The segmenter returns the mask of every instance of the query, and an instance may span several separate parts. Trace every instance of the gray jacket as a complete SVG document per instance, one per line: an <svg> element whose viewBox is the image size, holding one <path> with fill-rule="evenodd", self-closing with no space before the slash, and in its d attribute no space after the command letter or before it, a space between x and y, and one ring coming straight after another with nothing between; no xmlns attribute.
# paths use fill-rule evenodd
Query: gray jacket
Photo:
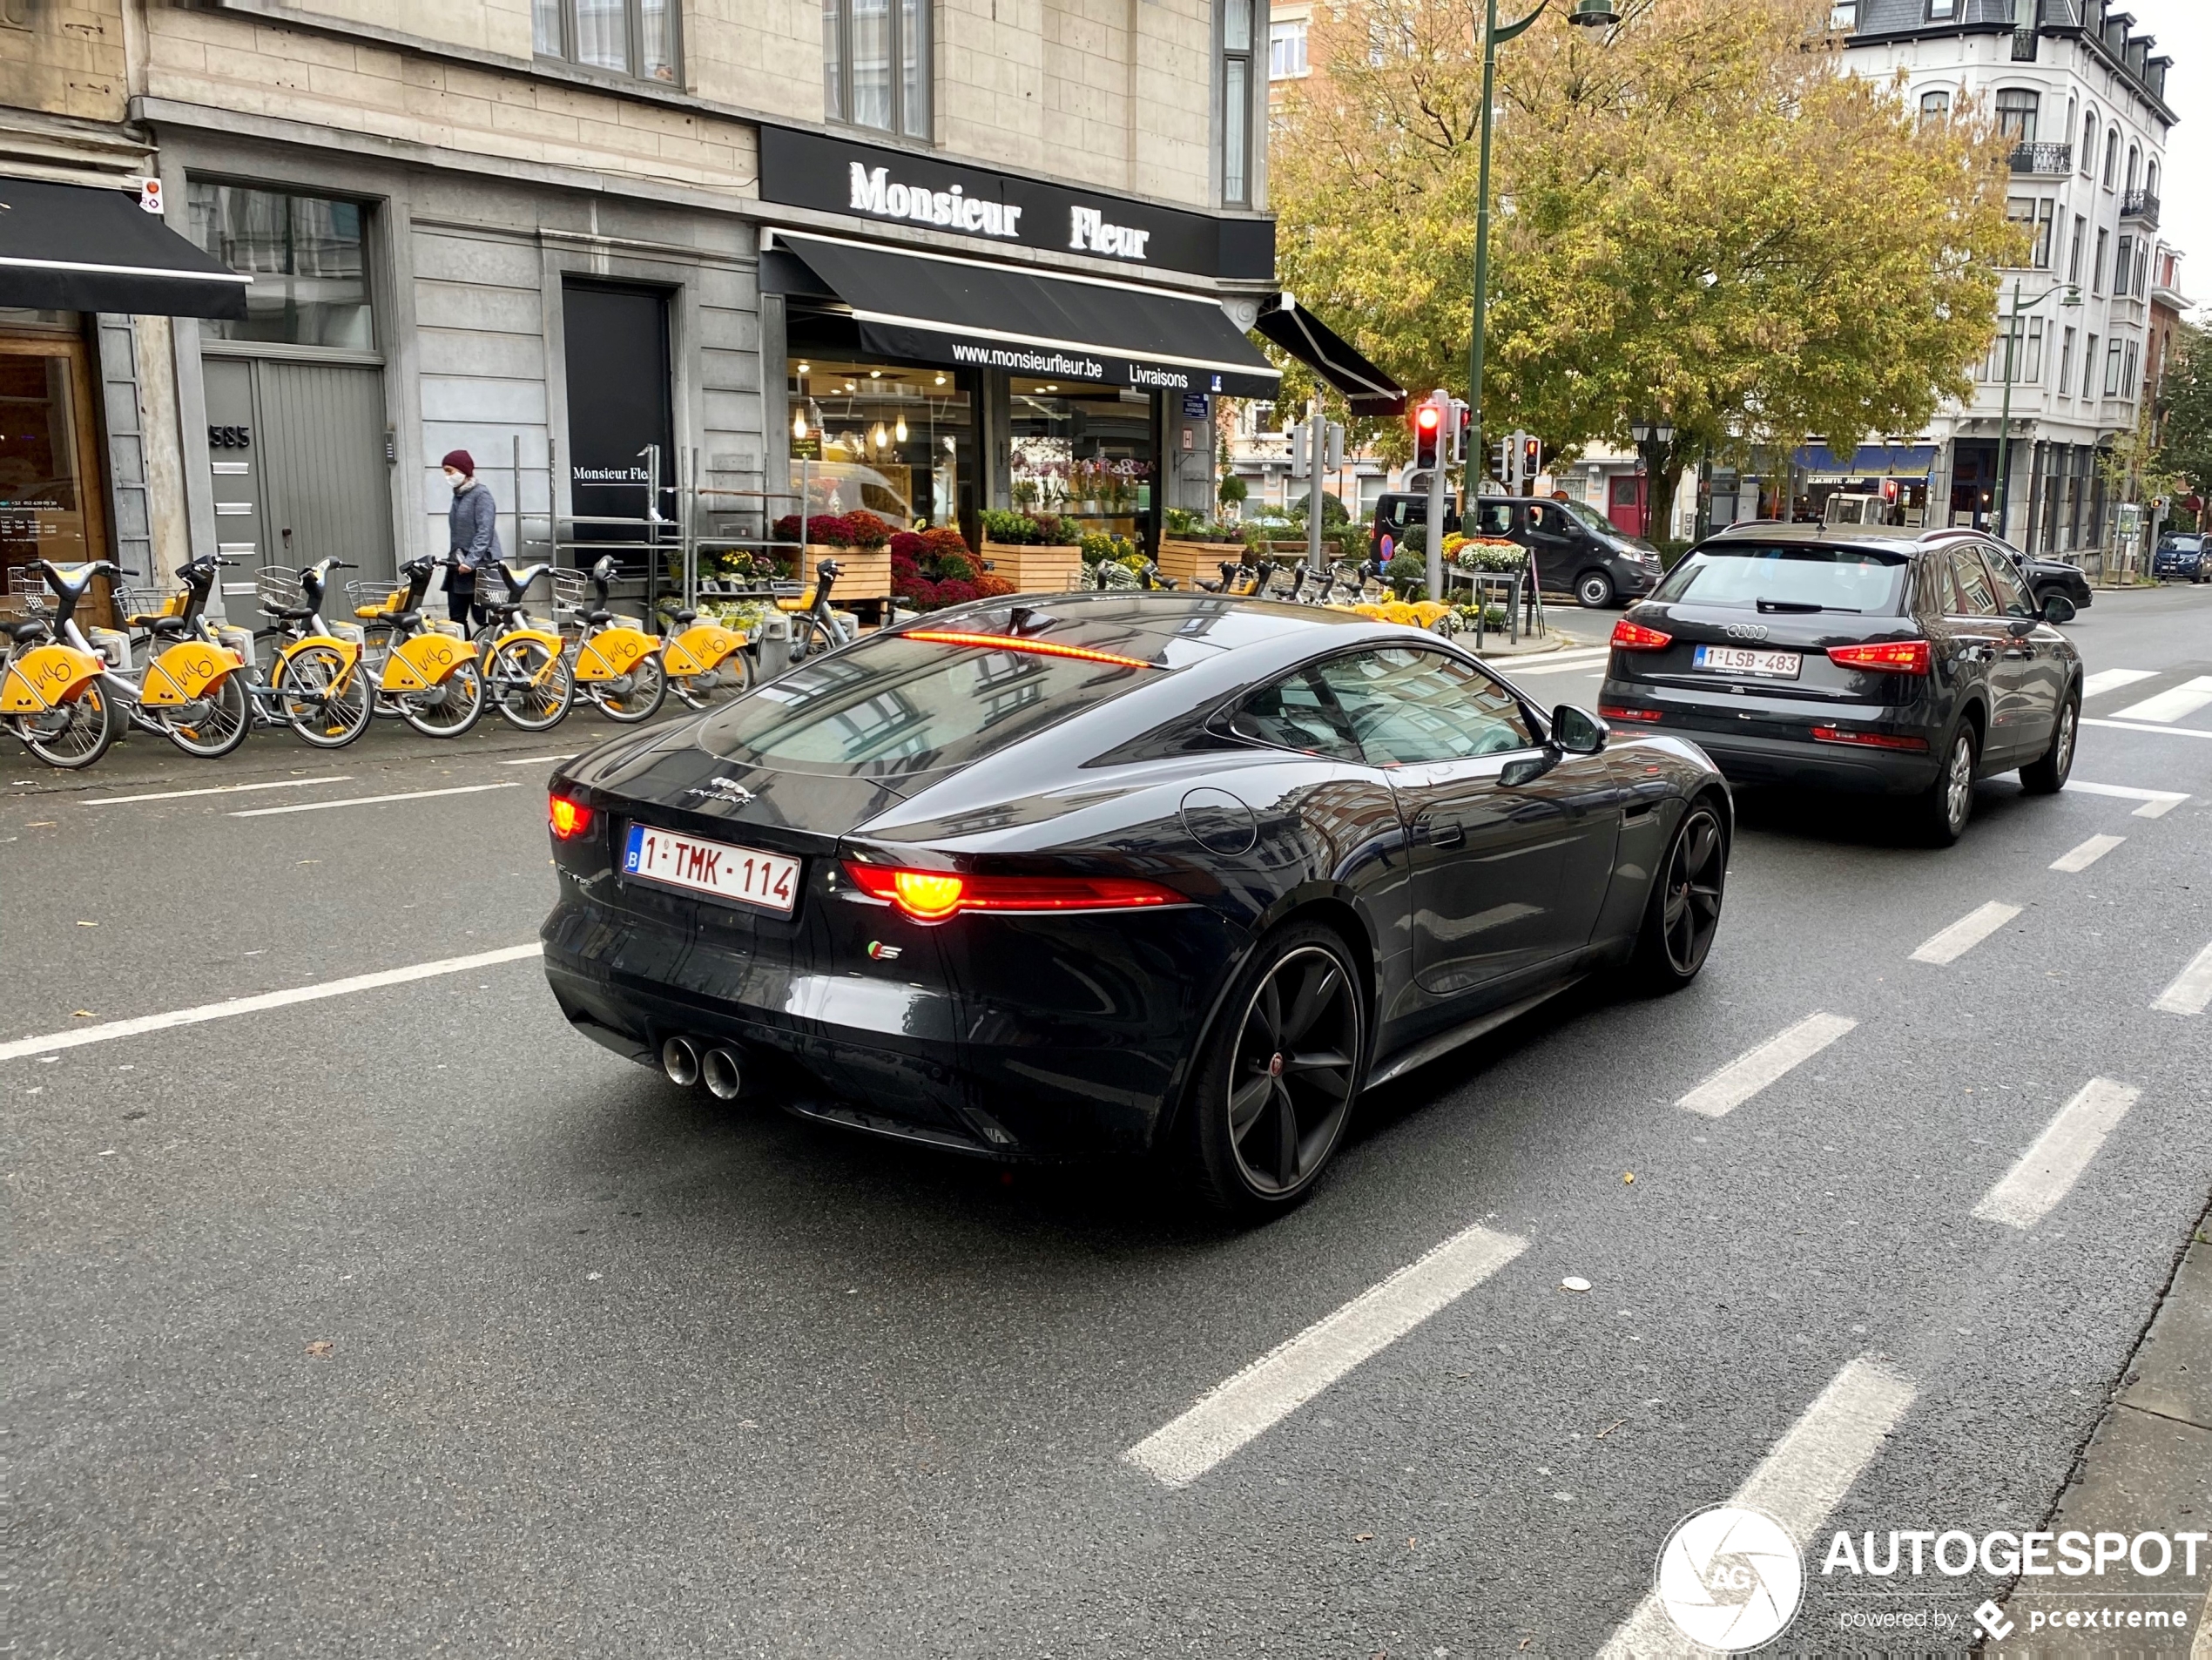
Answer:
<svg viewBox="0 0 2212 1660"><path fill-rule="evenodd" d="M490 491L480 479L455 492L449 511L450 550L458 557L462 566L471 571L502 558L497 531L497 507Z"/></svg>

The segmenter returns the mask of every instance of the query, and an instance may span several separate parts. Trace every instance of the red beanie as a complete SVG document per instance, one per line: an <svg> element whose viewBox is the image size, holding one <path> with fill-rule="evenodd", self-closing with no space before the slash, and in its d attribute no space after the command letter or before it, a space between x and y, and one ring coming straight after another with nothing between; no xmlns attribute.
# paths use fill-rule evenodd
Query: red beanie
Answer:
<svg viewBox="0 0 2212 1660"><path fill-rule="evenodd" d="M473 477L475 470L472 456L466 449L455 449L447 454L442 459L441 464L442 468L452 468L469 476Z"/></svg>

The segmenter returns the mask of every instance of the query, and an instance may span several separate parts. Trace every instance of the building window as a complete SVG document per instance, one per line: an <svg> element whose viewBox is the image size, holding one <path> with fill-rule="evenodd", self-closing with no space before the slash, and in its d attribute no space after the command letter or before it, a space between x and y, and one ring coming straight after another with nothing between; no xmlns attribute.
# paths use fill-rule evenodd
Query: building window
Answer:
<svg viewBox="0 0 2212 1660"><path fill-rule="evenodd" d="M2006 89L1999 91L1996 100L1997 120L2000 133L2013 145L2031 145L2035 141L2040 96L2031 90Z"/></svg>
<svg viewBox="0 0 2212 1660"><path fill-rule="evenodd" d="M2099 369L2099 336L2093 333L2087 335L2084 375L2081 395L2085 400L2093 400L2097 396L2096 383Z"/></svg>
<svg viewBox="0 0 2212 1660"><path fill-rule="evenodd" d="M2081 277L2081 269L2087 227L2086 217L2077 215L2074 219L2068 260L2067 279L2070 283L2079 286Z"/></svg>
<svg viewBox="0 0 2212 1660"><path fill-rule="evenodd" d="M1958 0L1928 0L1926 16L1929 22L1950 21L1956 18L1958 11Z"/></svg>
<svg viewBox="0 0 2212 1660"><path fill-rule="evenodd" d="M2150 246L2147 239L2138 243L2134 276L2134 293L2138 299L2148 299Z"/></svg>
<svg viewBox="0 0 2212 1660"><path fill-rule="evenodd" d="M534 48L538 56L672 85L677 80L678 18L675 0L532 0Z"/></svg>
<svg viewBox="0 0 2212 1660"><path fill-rule="evenodd" d="M2071 396L2074 382L2073 377L2077 330L2069 327L2062 332L2056 388L2061 395Z"/></svg>
<svg viewBox="0 0 2212 1660"><path fill-rule="evenodd" d="M2114 286L2115 294L2124 297L2130 292L2130 277L2133 265L2134 237L2123 233L2118 240L2114 272Z"/></svg>
<svg viewBox="0 0 2212 1660"><path fill-rule="evenodd" d="M2031 318L2027 321L2027 335L2016 364L2016 379L2023 386L2040 386L2041 382L2047 322L2042 318Z"/></svg>
<svg viewBox="0 0 2212 1660"><path fill-rule="evenodd" d="M1947 121L1952 108L1952 94L1947 91L1938 90L1926 92L1922 95L1919 103L1920 119L1925 123L1939 123Z"/></svg>
<svg viewBox="0 0 2212 1660"><path fill-rule="evenodd" d="M2120 129L2115 125L2108 131L2106 142L2103 173L2103 186L2108 190L2114 190L2117 186L2121 139Z"/></svg>
<svg viewBox="0 0 2212 1660"><path fill-rule="evenodd" d="M2104 393L2107 397L2120 396L2123 384L2122 376L2124 354L2122 342L2114 339L2108 345L2106 363Z"/></svg>
<svg viewBox="0 0 2212 1660"><path fill-rule="evenodd" d="M1303 78L1308 73L1307 43L1307 25L1304 21L1292 21L1271 23L1269 42L1269 73L1271 81Z"/></svg>
<svg viewBox="0 0 2212 1660"><path fill-rule="evenodd" d="M2135 192L2141 175L2141 158L2139 146L2130 145L2128 148L2126 172L2127 192L2131 195Z"/></svg>
<svg viewBox="0 0 2212 1660"><path fill-rule="evenodd" d="M2081 176L2094 179L2095 155L2100 118L2095 110L2092 107L2086 115L2082 132L2080 164Z"/></svg>
<svg viewBox="0 0 2212 1660"><path fill-rule="evenodd" d="M1831 9L1831 29L1840 30L1850 30L1855 29L1858 22L1858 0L1834 0Z"/></svg>
<svg viewBox="0 0 2212 1660"><path fill-rule="evenodd" d="M927 142L931 136L928 99L930 54L927 0L823 0L825 104L826 118Z"/></svg>
<svg viewBox="0 0 2212 1660"><path fill-rule="evenodd" d="M2131 341L2127 343L2121 381L2122 395L2133 396L2139 384L2139 375L2141 365L2141 343Z"/></svg>
<svg viewBox="0 0 2212 1660"><path fill-rule="evenodd" d="M2096 234L2094 258L2092 272L2091 292L2094 294L2104 294L2107 260L2110 233L2107 229L2100 228Z"/></svg>
<svg viewBox="0 0 2212 1660"><path fill-rule="evenodd" d="M1224 206L1249 206L1251 199L1251 109L1252 94L1253 0L1224 0L1221 90L1222 105L1222 197Z"/></svg>
<svg viewBox="0 0 2212 1660"><path fill-rule="evenodd" d="M2020 226L2028 239L2029 246L2025 265L2030 269L2047 270L2050 267L2055 205L2052 200L2015 198L2008 199L2008 220Z"/></svg>
<svg viewBox="0 0 2212 1660"><path fill-rule="evenodd" d="M194 179L188 182L187 199L191 233L194 241L230 268L253 278L247 290L247 317L242 321L206 321L200 328L213 337L367 351L374 348L365 247L366 207L353 202Z"/></svg>

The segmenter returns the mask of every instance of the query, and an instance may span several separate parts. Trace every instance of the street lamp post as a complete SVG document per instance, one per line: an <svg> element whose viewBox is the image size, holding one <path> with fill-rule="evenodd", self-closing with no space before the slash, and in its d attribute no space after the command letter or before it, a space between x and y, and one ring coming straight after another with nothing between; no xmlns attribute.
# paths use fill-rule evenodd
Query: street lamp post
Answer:
<svg viewBox="0 0 2212 1660"><path fill-rule="evenodd" d="M2000 445L1993 514L1997 536L2006 539L2008 530L2010 418L2020 320L2025 313L2061 292L2067 296L2060 303L2066 307L2082 305L2077 284L2057 284L2030 301L2022 300L2022 285L2016 280L2007 322Z"/></svg>
<svg viewBox="0 0 2212 1660"><path fill-rule="evenodd" d="M1660 470L1653 466L1651 458L1654 447L1663 452L1674 441L1675 428L1662 417L1657 420L1640 420L1631 424L1631 434L1638 451L1640 466L1645 482L1643 535L1649 536L1652 504L1649 489L1650 479ZM1670 516L1672 503L1664 504Z"/></svg>
<svg viewBox="0 0 2212 1660"><path fill-rule="evenodd" d="M1467 453L1468 496L1478 495L1472 470L1483 463L1482 389L1484 381L1496 48L1521 36L1541 18L1550 0L1543 0L1521 21L1501 28L1498 20L1499 0L1486 0L1483 68L1480 118L1480 167L1476 246L1474 279L1468 403L1472 412ZM1568 21L1583 26L1607 27L1621 21L1615 0L1571 0Z"/></svg>

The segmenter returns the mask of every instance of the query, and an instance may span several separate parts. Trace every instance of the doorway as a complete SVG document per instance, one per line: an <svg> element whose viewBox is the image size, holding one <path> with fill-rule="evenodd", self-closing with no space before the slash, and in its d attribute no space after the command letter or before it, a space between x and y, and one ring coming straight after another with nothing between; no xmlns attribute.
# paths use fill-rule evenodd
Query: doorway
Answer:
<svg viewBox="0 0 2212 1660"><path fill-rule="evenodd" d="M21 327L0 327L0 563L13 571L42 558L64 564L109 557L88 346L77 327L76 314L36 314ZM0 595L9 594L19 579L0 579Z"/></svg>
<svg viewBox="0 0 2212 1660"><path fill-rule="evenodd" d="M1648 479L1641 475L1613 475L1608 482L1608 517L1610 523L1627 535L1641 537L1647 534L1648 515Z"/></svg>
<svg viewBox="0 0 2212 1660"><path fill-rule="evenodd" d="M658 446L662 512L671 510L674 449L667 294L664 290L570 280L563 284L563 326L571 512L579 522L597 518L642 519L648 503L649 446ZM643 539L641 528L633 525L577 523L573 535L577 541L637 543ZM635 553L623 557L633 568L644 561Z"/></svg>

